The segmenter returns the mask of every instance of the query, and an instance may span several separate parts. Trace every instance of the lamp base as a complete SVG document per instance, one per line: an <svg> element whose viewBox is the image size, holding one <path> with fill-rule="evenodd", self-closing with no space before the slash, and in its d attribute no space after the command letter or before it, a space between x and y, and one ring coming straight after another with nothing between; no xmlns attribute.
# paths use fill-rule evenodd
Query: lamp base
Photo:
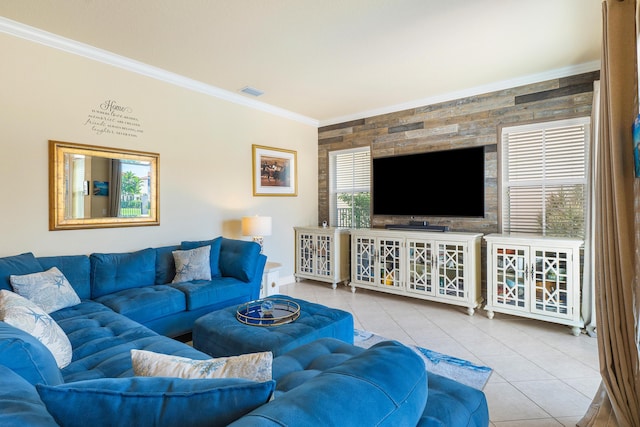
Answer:
<svg viewBox="0 0 640 427"><path fill-rule="evenodd" d="M260 246L260 252L262 255L263 251L263 237L259 236L253 236L253 241L259 244Z"/></svg>

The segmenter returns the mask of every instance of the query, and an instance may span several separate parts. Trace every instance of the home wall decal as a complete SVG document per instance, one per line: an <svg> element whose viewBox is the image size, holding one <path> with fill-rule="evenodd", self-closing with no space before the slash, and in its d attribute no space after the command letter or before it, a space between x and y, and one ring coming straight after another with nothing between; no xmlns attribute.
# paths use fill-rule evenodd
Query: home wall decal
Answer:
<svg viewBox="0 0 640 427"><path fill-rule="evenodd" d="M83 126L88 126L92 132L98 135L115 135L133 138L136 138L144 132L140 119L134 115L133 108L129 106L121 105L115 100L107 99L91 109Z"/></svg>

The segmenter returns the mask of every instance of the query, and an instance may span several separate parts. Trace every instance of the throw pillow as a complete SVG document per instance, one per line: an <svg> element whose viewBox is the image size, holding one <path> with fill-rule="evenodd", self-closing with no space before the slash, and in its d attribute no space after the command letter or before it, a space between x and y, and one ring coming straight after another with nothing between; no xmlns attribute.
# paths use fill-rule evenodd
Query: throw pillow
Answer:
<svg viewBox="0 0 640 427"><path fill-rule="evenodd" d="M272 379L272 366L273 356L271 352L264 352L202 360L191 359L183 357L161 354L143 350L136 350L131 350L134 375L141 376L195 378L242 378L255 381L267 381Z"/></svg>
<svg viewBox="0 0 640 427"><path fill-rule="evenodd" d="M211 280L210 255L211 249L210 245L189 250L177 250L172 252L175 260L176 274L172 283L180 283L195 280Z"/></svg>
<svg viewBox="0 0 640 427"><path fill-rule="evenodd" d="M38 384L36 388L47 409L62 427L110 427L115 425L169 427L214 426L225 426L260 406L268 402L275 387L274 380L260 383L239 379L196 379L127 377L129 378L107 378L74 382L53 386Z"/></svg>
<svg viewBox="0 0 640 427"><path fill-rule="evenodd" d="M73 288L64 275L56 266L44 272L34 273L20 276L16 275L10 275L10 282L15 292L33 302L48 313L64 308L73 306L81 303L80 299Z"/></svg>
<svg viewBox="0 0 640 427"><path fill-rule="evenodd" d="M204 246L211 246L210 254L210 258L211 272L212 277L221 277L220 263L221 247L222 241L222 237L218 237L213 239L204 241L181 241L181 250L188 250Z"/></svg>
<svg viewBox="0 0 640 427"><path fill-rule="evenodd" d="M72 361L72 348L69 339L57 323L46 313L34 303L23 297L15 293L5 290L0 290L0 319L9 324L30 334L35 337L45 345L53 355L59 368L67 366Z"/></svg>

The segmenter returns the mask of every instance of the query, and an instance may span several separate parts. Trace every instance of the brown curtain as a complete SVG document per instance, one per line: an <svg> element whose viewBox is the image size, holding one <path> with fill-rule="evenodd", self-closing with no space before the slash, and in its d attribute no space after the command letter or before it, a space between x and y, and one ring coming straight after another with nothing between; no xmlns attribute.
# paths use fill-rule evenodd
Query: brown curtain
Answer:
<svg viewBox="0 0 640 427"><path fill-rule="evenodd" d="M636 35L635 19L636 13L636 0L609 0L603 2L603 33L601 79L601 94L598 150L595 154L598 174L596 178L594 216L595 222L594 257L597 335L602 383L587 413L578 426L640 426L640 366L638 348L638 277L635 270L638 223L634 210L638 185L635 181L632 148L632 123L637 112Z"/></svg>

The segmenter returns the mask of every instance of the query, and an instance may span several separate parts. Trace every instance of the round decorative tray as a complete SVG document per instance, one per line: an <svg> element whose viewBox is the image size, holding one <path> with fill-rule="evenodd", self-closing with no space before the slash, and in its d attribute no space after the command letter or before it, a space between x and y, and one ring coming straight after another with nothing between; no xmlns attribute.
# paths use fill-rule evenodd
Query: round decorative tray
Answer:
<svg viewBox="0 0 640 427"><path fill-rule="evenodd" d="M300 316L300 308L299 304L291 300L279 298L265 298L242 304L237 308L236 317L240 322L248 325L268 327L281 325L293 322Z"/></svg>

